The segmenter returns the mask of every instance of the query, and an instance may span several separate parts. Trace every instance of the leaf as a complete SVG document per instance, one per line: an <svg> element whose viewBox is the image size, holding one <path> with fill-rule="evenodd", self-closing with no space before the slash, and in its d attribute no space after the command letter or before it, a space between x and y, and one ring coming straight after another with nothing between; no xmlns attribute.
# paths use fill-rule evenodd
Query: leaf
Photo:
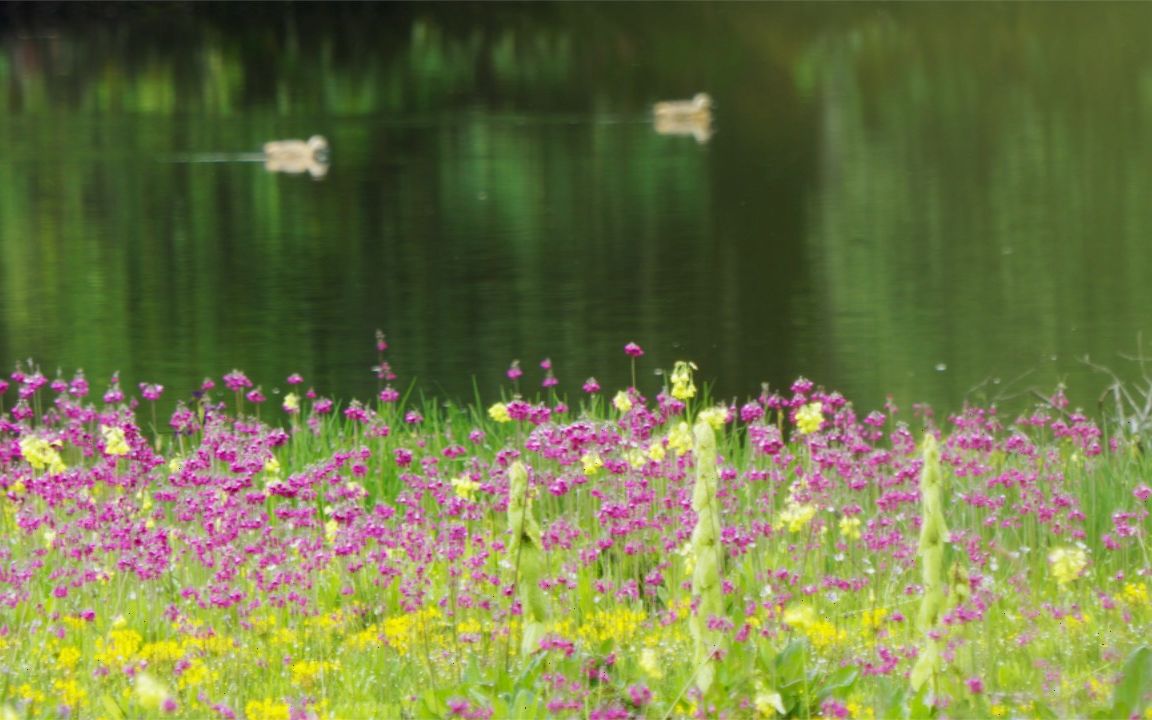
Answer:
<svg viewBox="0 0 1152 720"><path fill-rule="evenodd" d="M1116 717L1128 718L1142 710L1144 696L1152 691L1152 650L1147 646L1142 646L1131 654L1125 663L1121 678L1114 691L1113 703L1111 714Z"/></svg>
<svg viewBox="0 0 1152 720"><path fill-rule="evenodd" d="M102 695L101 702L106 713L114 720L123 720L125 717L125 713L116 700L111 695Z"/></svg>
<svg viewBox="0 0 1152 720"><path fill-rule="evenodd" d="M1032 715L1038 720L1057 720L1058 716L1045 704L1038 702L1034 702L1031 711Z"/></svg>
<svg viewBox="0 0 1152 720"><path fill-rule="evenodd" d="M906 717L910 720L928 720L934 716L934 708L929 698L930 692L929 687L926 685L909 697L908 704L908 712Z"/></svg>
<svg viewBox="0 0 1152 720"><path fill-rule="evenodd" d="M778 684L781 689L793 686L806 680L805 673L807 662L807 644L802 640L794 640L782 651L776 659L776 668L778 675Z"/></svg>
<svg viewBox="0 0 1152 720"><path fill-rule="evenodd" d="M817 696L818 700L822 701L830 697L845 698L859 677L859 669L849 666L841 668L830 674L820 686Z"/></svg>

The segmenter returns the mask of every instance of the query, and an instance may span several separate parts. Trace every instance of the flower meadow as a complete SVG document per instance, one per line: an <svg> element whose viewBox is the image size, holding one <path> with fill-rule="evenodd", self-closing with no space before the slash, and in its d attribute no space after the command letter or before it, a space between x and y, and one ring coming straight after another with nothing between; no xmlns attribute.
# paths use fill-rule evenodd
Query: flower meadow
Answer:
<svg viewBox="0 0 1152 720"><path fill-rule="evenodd" d="M1152 467L1139 442L1071 408L1061 390L1019 415L973 406L939 419L926 407L858 410L844 397L804 381L742 401L718 403L697 387L697 367L685 360L644 388L635 379L645 351L630 342L619 362L632 364L632 387L609 390L590 377L572 401L560 396L552 362L540 363L539 391L526 389L535 372L511 363L502 401L491 405L414 402L398 389L378 335L380 391L371 402L337 403L291 375L273 402L240 370L209 380L174 409L158 383L125 392L116 376L95 396L83 374L50 380L29 363L0 382L0 718L67 718L598 718L1152 717L1152 567L1147 546Z"/></svg>

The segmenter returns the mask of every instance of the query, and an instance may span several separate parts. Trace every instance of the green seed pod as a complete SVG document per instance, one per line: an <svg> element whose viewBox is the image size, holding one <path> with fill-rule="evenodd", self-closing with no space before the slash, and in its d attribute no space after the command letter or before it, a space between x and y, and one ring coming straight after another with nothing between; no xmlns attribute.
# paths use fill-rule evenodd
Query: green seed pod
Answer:
<svg viewBox="0 0 1152 720"><path fill-rule="evenodd" d="M918 626L926 638L910 677L912 691L917 692L928 683L932 696L936 694L937 677L943 668L940 641L932 637L932 632L939 622L948 594L948 585L944 570L945 539L949 536L944 514L943 484L938 443L932 434L926 434L922 443L923 461L920 483L922 506L922 521L917 553L921 564L924 591L918 616Z"/></svg>
<svg viewBox="0 0 1152 720"><path fill-rule="evenodd" d="M546 624L550 616L547 600L538 583L545 572L545 560L542 549L541 532L530 507L527 470L522 463L516 462L509 468L509 530L512 538L508 545L517 575L514 580L522 608L522 631L521 654L526 656L536 651L546 632Z"/></svg>
<svg viewBox="0 0 1152 720"><path fill-rule="evenodd" d="M725 648L727 640L723 632L708 628L708 617L722 615L725 610L720 578L721 548L718 542L720 520L717 500L716 441L714 429L705 422L698 421L694 428L696 473L696 482L693 493L693 509L697 514L697 524L693 531L690 550L694 563L692 590L693 596L698 599L696 611L689 616L689 628L694 641L694 660L697 667L697 687L706 694L714 680L716 662L712 654Z"/></svg>

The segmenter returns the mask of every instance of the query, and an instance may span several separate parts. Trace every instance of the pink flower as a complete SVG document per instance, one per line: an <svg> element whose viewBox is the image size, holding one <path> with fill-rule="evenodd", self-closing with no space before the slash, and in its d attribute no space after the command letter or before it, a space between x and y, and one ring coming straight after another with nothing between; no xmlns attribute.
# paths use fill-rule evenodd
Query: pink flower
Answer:
<svg viewBox="0 0 1152 720"><path fill-rule="evenodd" d="M230 373L225 375L223 379L227 388L234 391L240 391L244 389L253 387L253 384L247 376L241 371L235 369Z"/></svg>
<svg viewBox="0 0 1152 720"><path fill-rule="evenodd" d="M300 384L304 381L301 375L297 373L293 373L287 378L286 382L290 385L295 385Z"/></svg>
<svg viewBox="0 0 1152 720"><path fill-rule="evenodd" d="M633 342L629 342L624 348L625 353L631 357L636 358L644 355L643 349L637 344Z"/></svg>
<svg viewBox="0 0 1152 720"><path fill-rule="evenodd" d="M515 381L523 375L523 371L520 369L518 360L514 360L506 372L506 376L511 380Z"/></svg>
<svg viewBox="0 0 1152 720"><path fill-rule="evenodd" d="M594 377L590 377L583 383L583 391L589 394L594 394L600 391L601 387Z"/></svg>

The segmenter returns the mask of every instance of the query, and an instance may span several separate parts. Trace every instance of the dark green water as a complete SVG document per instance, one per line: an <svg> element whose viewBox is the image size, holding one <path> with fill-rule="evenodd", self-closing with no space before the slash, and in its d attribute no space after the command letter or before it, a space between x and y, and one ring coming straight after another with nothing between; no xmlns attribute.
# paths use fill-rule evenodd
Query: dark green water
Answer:
<svg viewBox="0 0 1152 720"><path fill-rule="evenodd" d="M83 367L98 390L114 368L129 382L160 381L182 395L202 378L241 368L270 391L296 370L322 391L342 397L372 393L373 332L384 328L399 379L438 395L496 394L509 361L519 357L534 385L538 360L549 355L568 394L593 373L610 389L629 381L623 345L632 339L645 347L642 386L655 388L652 369L693 358L721 395L748 395L803 374L873 408L887 395L954 408L982 381L1028 374L1013 391L1069 381L1074 398L1092 406L1106 381L1077 362L1083 354L1117 366L1152 324L1152 5L984 4L428 5L247 5L198 7L194 4L51 11L5 10L0 57L0 368L32 356L49 373ZM318 134L331 142L331 164L322 180L268 172L250 157L265 141ZM700 91L715 98L715 135L707 142L654 132L650 104Z"/></svg>

